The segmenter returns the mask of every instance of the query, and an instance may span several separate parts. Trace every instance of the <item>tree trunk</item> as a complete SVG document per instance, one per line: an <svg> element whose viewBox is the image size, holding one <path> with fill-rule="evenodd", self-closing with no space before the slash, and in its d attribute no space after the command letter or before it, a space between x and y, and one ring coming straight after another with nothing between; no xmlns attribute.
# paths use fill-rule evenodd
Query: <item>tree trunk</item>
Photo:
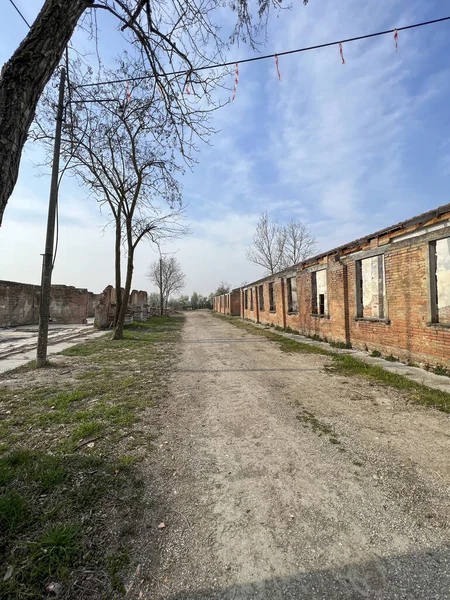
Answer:
<svg viewBox="0 0 450 600"><path fill-rule="evenodd" d="M29 32L11 58L3 67L0 78L0 226L7 203L17 180L22 150L26 140L28 131L35 114L37 104L45 86L56 68L79 20L84 11L92 4L92 0L46 0L44 5Z"/></svg>
<svg viewBox="0 0 450 600"><path fill-rule="evenodd" d="M121 310L122 302L121 277L121 221L120 216L116 218L115 233L116 233L115 246L115 277L116 299L116 310L114 320L114 328L117 324L119 315Z"/></svg>
<svg viewBox="0 0 450 600"><path fill-rule="evenodd" d="M113 336L113 340L118 340L123 339L123 332L125 321L126 314L131 288L133 271L134 267L134 249L129 243L128 251L127 268L126 277L126 281L123 295L121 308L118 317L116 325Z"/></svg>

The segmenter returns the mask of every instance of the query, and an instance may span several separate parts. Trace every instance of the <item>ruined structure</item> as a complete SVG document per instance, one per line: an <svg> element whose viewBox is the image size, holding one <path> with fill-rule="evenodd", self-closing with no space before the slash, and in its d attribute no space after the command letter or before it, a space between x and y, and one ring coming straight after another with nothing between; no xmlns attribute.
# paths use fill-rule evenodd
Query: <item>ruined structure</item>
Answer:
<svg viewBox="0 0 450 600"><path fill-rule="evenodd" d="M0 281L0 327L15 326L37 324L39 320L40 286L8 281ZM94 308L99 296L87 290L64 285L52 285L51 294L50 315L52 322L63 324L81 324L86 323L87 318L94 316Z"/></svg>
<svg viewBox="0 0 450 600"><path fill-rule="evenodd" d="M95 311L94 326L101 329L112 327L115 318L116 308L116 291L114 287L110 285L99 295L99 299L95 307ZM143 291L134 290L130 293L126 316L126 322L128 323L134 320L146 320L151 314L151 310L149 306L147 292Z"/></svg>
<svg viewBox="0 0 450 600"><path fill-rule="evenodd" d="M254 282L229 294L214 297L214 310L224 314L236 314L256 322L287 327L309 336L317 335L330 341L341 342L360 349L376 350L385 355L391 354L403 360L450 366L450 203L436 209L311 258L291 268ZM236 310L236 300L239 291L239 311Z"/></svg>

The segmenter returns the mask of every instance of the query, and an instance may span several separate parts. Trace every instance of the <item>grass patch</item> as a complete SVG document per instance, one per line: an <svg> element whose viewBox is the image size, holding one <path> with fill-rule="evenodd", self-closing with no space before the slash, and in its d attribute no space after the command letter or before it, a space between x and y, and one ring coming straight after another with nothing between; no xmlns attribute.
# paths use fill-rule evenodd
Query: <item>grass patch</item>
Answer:
<svg viewBox="0 0 450 600"><path fill-rule="evenodd" d="M331 347L332 347L340 349L352 349L352 344L347 342L337 341L333 341L331 340L328 342Z"/></svg>
<svg viewBox="0 0 450 600"><path fill-rule="evenodd" d="M314 433L329 435L333 434L333 428L317 419L314 414L308 411L303 410L301 414L297 416L298 420L307 425L311 428Z"/></svg>
<svg viewBox="0 0 450 600"><path fill-rule="evenodd" d="M117 591L122 594L126 592L124 585L121 580L120 575L122 571L129 563L129 556L127 550L122 551L111 554L107 557L109 572L110 577L113 589Z"/></svg>
<svg viewBox="0 0 450 600"><path fill-rule="evenodd" d="M23 529L29 517L29 509L25 500L14 490L10 490L0 496L0 533L8 535L18 532Z"/></svg>
<svg viewBox="0 0 450 600"><path fill-rule="evenodd" d="M48 598L45 587L51 579L62 584L61 594L66 600L80 597L109 598L123 592L122 575L130 561L120 533L131 526L139 528L143 495L143 485L139 467L143 449L151 451L152 434L144 427L135 427L143 411L150 409L167 393L166 373L175 355L174 341L178 339L184 319L179 317L163 317L127 326L123 340L111 341L107 335L63 351L64 360L57 373L52 370L22 370L5 374L0 382L0 529L0 564L5 566L0 573L0 597L18 600ZM9 564L10 578L2 580ZM84 572L92 574L83 578Z"/></svg>
<svg viewBox="0 0 450 600"><path fill-rule="evenodd" d="M333 427L321 421L312 413L302 408L302 412L296 417L304 426L309 428L320 437L322 434L328 436L329 442L336 445L340 444L338 437Z"/></svg>
<svg viewBox="0 0 450 600"><path fill-rule="evenodd" d="M385 355L384 360L385 360L389 362L399 362L399 359L391 354L386 356Z"/></svg>
<svg viewBox="0 0 450 600"><path fill-rule="evenodd" d="M80 526L76 524L63 525L61 524L48 527L36 542L30 542L30 561L31 565L30 580L43 582L48 578L64 579L68 573L68 568L74 564L80 553L82 548L80 542Z"/></svg>
<svg viewBox="0 0 450 600"><path fill-rule="evenodd" d="M450 413L450 394L412 381L401 375L393 373L375 365L370 365L359 360L350 355L345 354L341 355L334 355L332 365L326 369L344 375L356 375L388 385L398 390L408 392L410 401L422 405L434 407L446 413Z"/></svg>
<svg viewBox="0 0 450 600"><path fill-rule="evenodd" d="M447 368L440 365L437 366L431 369L434 374L443 376L450 377L450 369Z"/></svg>

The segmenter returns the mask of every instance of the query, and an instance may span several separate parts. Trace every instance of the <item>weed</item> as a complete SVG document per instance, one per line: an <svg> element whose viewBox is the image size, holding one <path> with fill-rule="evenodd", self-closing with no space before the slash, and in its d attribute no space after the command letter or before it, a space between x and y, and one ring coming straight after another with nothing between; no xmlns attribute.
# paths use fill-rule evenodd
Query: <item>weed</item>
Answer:
<svg viewBox="0 0 450 600"><path fill-rule="evenodd" d="M110 554L107 558L108 565L109 569L109 574L111 581L113 589L123 594L126 592L125 588L120 578L120 573L129 563L129 556L127 551L123 549L123 551L112 554Z"/></svg>
<svg viewBox="0 0 450 600"><path fill-rule="evenodd" d="M316 418L314 414L302 408L302 413L296 418L305 425L304 426L310 427L314 433L316 433L320 436L323 434L329 436L330 443L335 444L340 444L338 437L334 430L334 428Z"/></svg>
<svg viewBox="0 0 450 600"><path fill-rule="evenodd" d="M14 490L7 490L0 498L0 532L4 532L8 534L19 532L27 522L30 514L28 506L25 500Z"/></svg>
<svg viewBox="0 0 450 600"><path fill-rule="evenodd" d="M384 360L391 362L398 362L399 360L399 359L391 354L384 357Z"/></svg>
<svg viewBox="0 0 450 600"><path fill-rule="evenodd" d="M438 365L432 369L432 371L434 374L443 376L450 377L450 369L447 368L440 365Z"/></svg>
<svg viewBox="0 0 450 600"><path fill-rule="evenodd" d="M127 471L128 470L138 461L137 457L128 455L124 455L120 456L117 462L117 470L123 471Z"/></svg>
<svg viewBox="0 0 450 600"><path fill-rule="evenodd" d="M71 524L69 525L55 525L46 530L42 535L38 541L29 543L31 552L30 556L30 560L32 567L30 578L32 580L44 581L47 577L53 577L59 579L64 579L67 575L68 569L76 560L81 550L79 541L80 533L80 526Z"/></svg>
<svg viewBox="0 0 450 600"><path fill-rule="evenodd" d="M61 464L61 460L60 457L52 455L43 455L38 462L37 460L32 478L38 483L42 491L50 491L65 481L67 476L67 472Z"/></svg>
<svg viewBox="0 0 450 600"><path fill-rule="evenodd" d="M419 364L415 363L414 361L408 360L407 365L410 367L420 368Z"/></svg>
<svg viewBox="0 0 450 600"><path fill-rule="evenodd" d="M311 336L307 336L311 339L315 341L322 342L325 340L320 336L321 335L315 334Z"/></svg>
<svg viewBox="0 0 450 600"><path fill-rule="evenodd" d="M313 432L319 432L319 434L331 434L333 431L331 427L320 421L316 418L314 414L307 411L303 410L302 414L298 415L297 418L304 423L308 425L312 428Z"/></svg>
<svg viewBox="0 0 450 600"><path fill-rule="evenodd" d="M380 352L377 350L373 350L370 355L372 357L378 358L382 356L381 352Z"/></svg>
<svg viewBox="0 0 450 600"><path fill-rule="evenodd" d="M81 440L97 435L102 431L102 427L101 423L95 422L88 422L84 423L74 430L72 434L72 440L77 441Z"/></svg>
<svg viewBox="0 0 450 600"><path fill-rule="evenodd" d="M352 349L352 347L351 343L348 342L336 341L331 340L328 342L331 347L342 349Z"/></svg>

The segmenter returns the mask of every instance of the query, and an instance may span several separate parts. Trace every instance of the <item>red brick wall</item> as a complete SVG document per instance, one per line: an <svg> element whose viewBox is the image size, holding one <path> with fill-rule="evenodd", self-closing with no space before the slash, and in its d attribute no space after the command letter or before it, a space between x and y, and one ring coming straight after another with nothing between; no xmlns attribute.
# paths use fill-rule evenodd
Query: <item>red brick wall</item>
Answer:
<svg viewBox="0 0 450 600"><path fill-rule="evenodd" d="M409 244L398 248L390 247L385 254L386 290L388 323L378 322L355 321L356 311L355 294L350 294L350 327L352 344L356 347L374 349L386 354L392 354L402 359L450 365L450 329L427 324L429 319L428 256L428 241L413 241ZM349 268L349 289L355 289L355 271L354 263Z"/></svg>
<svg viewBox="0 0 450 600"><path fill-rule="evenodd" d="M220 295L213 298L213 310L222 314L232 315L239 316L241 308L240 299L241 290L237 290L229 293Z"/></svg>
<svg viewBox="0 0 450 600"><path fill-rule="evenodd" d="M0 326L18 326L28 324L38 324L39 318L40 286L14 282L0 281ZM86 321L88 312L92 312L91 301L88 290L62 285L52 285L51 289L50 310L50 317L54 322L64 324L80 324Z"/></svg>
<svg viewBox="0 0 450 600"><path fill-rule="evenodd" d="M86 322L88 310L88 291L85 289L79 289L71 286L59 285L54 285L51 289L50 314L51 320L56 323L67 324L81 324Z"/></svg>
<svg viewBox="0 0 450 600"><path fill-rule="evenodd" d="M330 255L300 270L297 275L298 314L288 314L286 282L286 275L271 277L262 282L264 293L264 310L260 312L258 295L260 283L243 289L241 299L241 316L261 323L289 327L309 336L318 335L331 341L350 343L356 348L380 351L383 355L392 354L400 359L450 366L450 329L438 324L430 326L430 295L428 270L429 255L428 244L437 234L425 234L395 243L387 243L382 248L376 240L356 249L358 253L379 248L384 250L386 297L385 320L363 320L357 317L356 282L355 260L367 255L361 254L354 257L350 254L340 257ZM315 268L327 266L328 316L320 317L312 315L312 272ZM272 280L274 284L276 300L276 312L269 311L269 284ZM254 308L250 311L250 292L247 311L244 307L244 290L253 288Z"/></svg>
<svg viewBox="0 0 450 600"><path fill-rule="evenodd" d="M16 282L0 281L0 326L4 327L38 323L39 315L39 305L40 287Z"/></svg>
<svg viewBox="0 0 450 600"><path fill-rule="evenodd" d="M240 314L240 290L235 290L230 293L230 314L234 316L239 316Z"/></svg>

